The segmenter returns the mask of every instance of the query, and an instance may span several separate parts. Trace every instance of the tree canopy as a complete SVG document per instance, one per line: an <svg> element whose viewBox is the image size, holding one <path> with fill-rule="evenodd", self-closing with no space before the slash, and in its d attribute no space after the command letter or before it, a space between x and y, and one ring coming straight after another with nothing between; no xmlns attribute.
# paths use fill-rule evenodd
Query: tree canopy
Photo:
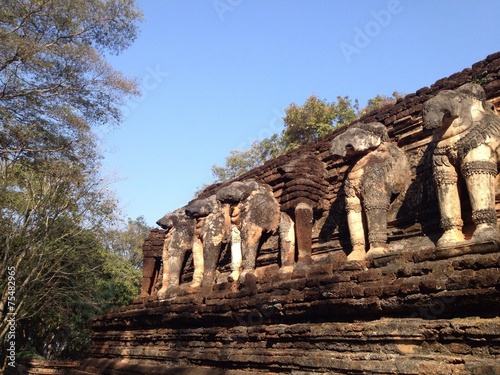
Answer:
<svg viewBox="0 0 500 375"><path fill-rule="evenodd" d="M285 151L285 147L280 136L276 134L263 140L253 142L249 150L232 150L226 159L224 167L213 165L212 168L212 173L217 180L222 182L231 180L244 173L262 164L268 160L279 155Z"/></svg>
<svg viewBox="0 0 500 375"><path fill-rule="evenodd" d="M262 164L266 161L283 153L307 143L316 140L332 131L337 127L345 125L357 119L358 101L353 102L346 96L337 98L337 102L328 102L312 94L302 106L293 103L286 108L283 120L285 128L281 134L277 134L259 141L255 141L248 150L232 150L231 155L227 157L223 167L215 165L212 166L212 174L218 182L228 181L237 177L245 172Z"/></svg>
<svg viewBox="0 0 500 375"><path fill-rule="evenodd" d="M0 12L0 110L1 127L0 134L0 151L2 158L10 160L21 157L32 159L42 153L51 153L59 158L84 159L89 151L86 146L93 141L88 129L92 126L120 122L120 106L128 95L138 94L135 83L114 70L105 60L105 53L117 54L130 45L137 35L137 21L141 19L141 14L132 0L8 0L3 2Z"/></svg>
<svg viewBox="0 0 500 375"><path fill-rule="evenodd" d="M396 101L405 96L402 93L395 91L391 96L381 95L380 94L371 99L368 100L367 106L360 110L360 114L363 115L368 114L369 112L377 110L387 105L395 103Z"/></svg>
<svg viewBox="0 0 500 375"><path fill-rule="evenodd" d="M16 316L16 343L18 352L30 348L47 357L56 356L71 347L83 347L75 342L89 340L79 334L92 314L104 311L108 307L128 303L137 292L140 276L132 263L113 252L105 241L106 231L117 219L117 204L100 171L101 156L98 149L94 130L98 126L118 124L121 120L120 108L128 96L139 94L135 82L124 77L107 63L105 54L119 54L135 40L142 15L134 0L4 0L0 12L0 274L6 275L14 269L15 289L10 295L5 276L0 280L0 338L2 342L9 328L8 317ZM5 345L0 350L0 360L5 363Z"/></svg>
<svg viewBox="0 0 500 375"><path fill-rule="evenodd" d="M321 137L333 131L336 128L348 124L356 119L358 106L357 101L353 104L347 96L343 97L337 96L337 102L329 102L320 99L316 96L312 94L301 107L294 103L285 109L285 116L283 119L285 125L285 129L282 134L283 142L286 149L292 149L309 142L316 141Z"/></svg>
<svg viewBox="0 0 500 375"><path fill-rule="evenodd" d="M147 225L143 216L141 216L133 220L128 218L126 225L122 228L117 228L111 229L106 232L106 237L105 241L110 249L122 258L127 260L137 269L141 269L143 260L142 247L144 240L148 235L152 228Z"/></svg>
<svg viewBox="0 0 500 375"><path fill-rule="evenodd" d="M229 181L275 157L288 151L310 142L315 141L331 132L338 127L346 125L358 119L360 116L394 102L404 95L395 91L391 96L379 95L369 100L367 106L360 110L358 100L353 101L347 96L337 96L337 102L329 102L324 99L320 99L315 95L310 96L303 105L291 104L285 109L285 116L283 117L284 129L281 134L277 134L259 141L255 141L248 150L232 150L226 159L224 166L212 165L212 174L217 182Z"/></svg>

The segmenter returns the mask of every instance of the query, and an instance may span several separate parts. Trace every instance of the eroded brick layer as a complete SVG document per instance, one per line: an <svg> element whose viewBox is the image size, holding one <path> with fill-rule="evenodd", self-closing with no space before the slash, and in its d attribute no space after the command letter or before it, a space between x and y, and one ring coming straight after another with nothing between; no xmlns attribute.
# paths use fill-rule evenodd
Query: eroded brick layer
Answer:
<svg viewBox="0 0 500 375"><path fill-rule="evenodd" d="M432 177L431 132L422 128L422 104L443 89L454 89L467 82L479 82L484 87L488 100L500 109L500 53L496 53L466 69L361 118L361 122L379 121L386 125L391 139L406 152L411 165L412 181L405 199L389 213L389 248L397 254L376 259L364 268L346 264L346 253L350 247L341 186L348 164L344 159L333 159L329 153L329 141L345 130L341 128L317 142L309 144L270 161L240 177L239 181L252 177L270 185L278 201L282 204L309 193L314 194L313 265L307 270L298 270L286 276L278 273L278 237L271 235L262 246L257 263L257 282L243 287L227 282L229 256L225 250L221 255L218 282L212 291L191 294L185 289L174 299L163 301L145 299L96 319L92 325L94 340L89 359L84 362L78 373L154 374L297 374L320 373L351 374L500 374L500 338L499 249L494 243L464 246L437 252L434 244L440 234L438 206ZM292 190L283 186L287 177L283 167L304 153L313 153L324 166L326 184L309 179L302 189L298 178ZM144 257L160 259L164 232L155 229L144 243ZM192 272L191 259L187 258L181 282L188 283ZM222 185L212 185L203 192L202 197L214 194ZM469 233L473 225L470 218L465 217L465 234ZM497 214L500 208L500 196L497 191Z"/></svg>

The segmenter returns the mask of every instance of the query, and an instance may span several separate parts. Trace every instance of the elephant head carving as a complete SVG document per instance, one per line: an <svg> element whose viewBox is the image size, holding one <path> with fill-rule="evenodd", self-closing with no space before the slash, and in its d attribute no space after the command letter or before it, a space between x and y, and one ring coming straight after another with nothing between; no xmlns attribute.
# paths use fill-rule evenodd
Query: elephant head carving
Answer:
<svg viewBox="0 0 500 375"><path fill-rule="evenodd" d="M186 218L185 209L184 207L171 212L170 212L166 214L160 219L156 222L157 225L166 230L169 230L173 228L178 224L183 222Z"/></svg>
<svg viewBox="0 0 500 375"><path fill-rule="evenodd" d="M408 160L404 152L395 145L391 143L386 128L383 124L375 122L366 124L359 123L350 127L343 133L332 140L330 150L333 155L354 159L345 179L344 184L348 225L352 247L352 252L348 255L348 260L363 260L367 257L375 256L387 252L387 217L389 208L395 196L403 197L410 181L410 172ZM369 241L369 250L366 254L365 237L366 233Z"/></svg>
<svg viewBox="0 0 500 375"><path fill-rule="evenodd" d="M495 205L495 179L497 174L500 148L500 118L492 105L485 100L486 94L480 85L470 83L453 90L443 90L423 104L423 112L424 128L433 129L433 138L435 145L433 160L434 179L437 189L443 234L437 243L438 248L450 246L466 240L462 230L463 225L460 196L457 185L459 177L464 179L470 200L475 228L472 238L472 242L500 241Z"/></svg>
<svg viewBox="0 0 500 375"><path fill-rule="evenodd" d="M218 190L216 194L216 198L220 201L224 203L228 203L232 204L236 203L241 202L247 198L251 194L252 190L258 188L258 183L254 180L247 180L243 182L239 181L233 182L229 185L222 188Z"/></svg>
<svg viewBox="0 0 500 375"><path fill-rule="evenodd" d="M189 217L196 218L206 217L207 216L216 210L217 206L217 202L214 194L212 196L202 199L197 199L189 203L185 208L185 212Z"/></svg>
<svg viewBox="0 0 500 375"><path fill-rule="evenodd" d="M350 157L356 155L366 154L371 150L373 150L380 146L383 142L389 141L389 138L386 127L382 124L377 122L373 122L368 124L358 123L350 127L343 133L334 138L331 143L330 152L332 155L344 157Z"/></svg>
<svg viewBox="0 0 500 375"><path fill-rule="evenodd" d="M424 128L427 129L437 129L449 124L459 116L462 108L462 102L466 99L464 94L454 91L443 91L437 96L427 101L423 108Z"/></svg>
<svg viewBox="0 0 500 375"><path fill-rule="evenodd" d="M473 112L481 112L485 110L493 111L494 107L486 101L486 95L483 88L480 85L472 83L467 83L454 90L444 90L440 92L434 97L424 103L423 109L424 129L442 129L441 132L436 132L440 137L449 126L454 123L452 129L455 130L457 123L453 122L460 118L459 122L467 119L472 120ZM452 135L456 134L453 131Z"/></svg>

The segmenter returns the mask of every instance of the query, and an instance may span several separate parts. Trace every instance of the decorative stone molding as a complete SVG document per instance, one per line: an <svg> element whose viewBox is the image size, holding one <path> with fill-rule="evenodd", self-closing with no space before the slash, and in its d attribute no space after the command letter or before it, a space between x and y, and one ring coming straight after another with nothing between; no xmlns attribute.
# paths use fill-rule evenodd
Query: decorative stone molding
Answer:
<svg viewBox="0 0 500 375"><path fill-rule="evenodd" d="M252 282L227 281L231 271L231 241L237 242L229 231L219 249L211 286L196 292L190 286L195 269L191 254L186 258L175 298L159 301L157 297L162 248L167 231L154 229L143 246L145 260L154 266L144 276L144 296L131 305L95 319L92 324L93 342L88 357L74 374L103 373L137 374L152 373L175 374L181 373L230 375L295 373L300 374L334 373L339 374L369 373L386 374L477 374L500 373L499 283L500 247L483 224L498 225L499 200L491 207L475 207L459 194L460 215L442 215L440 189L456 186L463 192L468 188L464 178L492 177L494 160L473 158L476 148L488 145L494 133L479 133L474 141L442 146L440 139L423 121L423 104L444 90L458 90L464 102L473 101L492 116L498 116L492 106L500 107L500 52L462 71L422 89L360 119L361 124L381 123L388 135L386 142L396 146L407 156L409 172L407 192L388 206L375 204L385 215L385 230L371 230L352 241L347 217L357 206L362 214L363 203L349 202L348 184L354 190L359 180L347 178L359 159L335 158L330 153L331 142L355 126L339 129L319 140L272 160L238 178L241 183L250 178L267 185L281 208L279 228L260 238ZM296 268L297 254L295 207L304 208L304 202L312 213L310 235L310 265ZM388 252L364 260L349 262L347 256L352 247L364 247L365 237L374 242L384 242ZM312 168L320 178L300 181L300 175L287 175L289 166L297 165L312 155L324 170ZM463 236L460 242L435 243L449 229ZM228 184L208 186L198 199L215 195ZM286 258L281 250L284 245L293 250L293 259ZM474 80L484 82L482 93L477 86L462 86ZM381 193L374 184L360 193ZM436 163L453 165L453 171L436 168ZM302 187L294 191L285 183L294 181ZM228 214L236 226L238 212ZM279 272L287 261L292 265L286 272ZM373 169L383 176L388 169Z"/></svg>

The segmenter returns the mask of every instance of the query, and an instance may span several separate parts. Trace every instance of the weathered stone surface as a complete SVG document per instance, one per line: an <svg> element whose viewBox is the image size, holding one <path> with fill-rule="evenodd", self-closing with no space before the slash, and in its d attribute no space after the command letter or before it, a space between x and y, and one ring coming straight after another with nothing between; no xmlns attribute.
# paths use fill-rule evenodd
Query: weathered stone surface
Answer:
<svg viewBox="0 0 500 375"><path fill-rule="evenodd" d="M347 160L332 158L329 150L331 141L346 129L340 129L321 139L270 161L240 177L239 181L254 179L270 185L278 203L291 202L289 207L295 211L295 203L306 203L313 207L313 222L311 230L311 264L307 267L296 267L289 273L280 273L279 231L264 239L257 260L254 278L244 285L225 281L230 272L230 251L222 249L216 271L216 285L199 293L193 293L188 286L193 271L192 260L188 259L176 298L165 301L143 298L131 305L95 319L92 324L93 342L89 357L75 373L144 374L226 374L495 374L500 373L500 248L497 242L462 243L435 248L442 233L437 191L433 181L433 164L432 129L424 129L422 117L423 104L442 90L454 90L473 79L485 82L485 99L500 109L500 57L497 53L474 65L360 119L364 123L378 121L386 126L389 137L407 156L411 174L409 187L399 209L387 212L387 246L391 253L356 262L347 262L346 254L351 250L342 185L350 165ZM313 155L324 169L324 180L307 183L288 166L300 166L300 155ZM145 257L153 258L157 269L165 232L155 229L144 244ZM470 206L463 200L464 235L469 236L475 231ZM227 184L208 187L199 198L210 197ZM497 224L500 201L500 190L495 197ZM314 198L307 202L293 201L309 194ZM290 176L291 185L287 186L284 176Z"/></svg>
<svg viewBox="0 0 500 375"><path fill-rule="evenodd" d="M379 256L388 252L387 243L387 230L388 214L392 204L401 202L410 183L410 170L406 154L399 148L390 142L386 127L378 122L365 124L359 123L349 127L346 131L333 139L330 150L332 155L347 157L352 163L344 183L345 200L352 251L348 256L348 260L356 261L363 260L367 257ZM369 249L366 254L365 237L368 236ZM396 200L396 194L400 200Z"/></svg>
<svg viewBox="0 0 500 375"><path fill-rule="evenodd" d="M14 370L8 366L6 367L5 372L6 375L14 374L27 375L35 375L39 374L52 375L67 375L71 373L71 371L79 367L80 363L75 361L60 361L50 360L28 359L16 359L16 369Z"/></svg>
<svg viewBox="0 0 500 375"><path fill-rule="evenodd" d="M495 181L498 171L498 163L500 158L497 154L500 143L500 118L491 103L485 101L486 93L479 84L467 83L454 90L443 90L423 104L424 128L433 129L433 175L437 188L437 193L441 216L441 226L444 232L437 243L438 248L449 247L460 242L464 242L466 233L462 232L463 222L458 184L459 177L463 178L468 192L472 219L476 227L471 235L471 243L482 243L488 241L500 242L500 233L497 223L497 215L495 209Z"/></svg>
<svg viewBox="0 0 500 375"><path fill-rule="evenodd" d="M356 373L407 374L471 374L498 370L498 358L500 354L500 318L497 311L500 305L499 276L500 253L496 247L497 252L488 254L469 254L456 257L418 262L396 259L379 268L369 263L369 268L343 271L311 267L301 278L283 280L276 274L265 279L257 279L256 290L215 290L204 295L186 294L169 301L142 302L113 312L95 320L92 327L94 343L90 354L93 360L84 363L90 374L101 366L128 371L123 373L173 373L168 370L184 367L193 373L215 367L223 374L229 374L236 369L257 373L326 372L344 374ZM125 358L133 367L121 363Z"/></svg>

